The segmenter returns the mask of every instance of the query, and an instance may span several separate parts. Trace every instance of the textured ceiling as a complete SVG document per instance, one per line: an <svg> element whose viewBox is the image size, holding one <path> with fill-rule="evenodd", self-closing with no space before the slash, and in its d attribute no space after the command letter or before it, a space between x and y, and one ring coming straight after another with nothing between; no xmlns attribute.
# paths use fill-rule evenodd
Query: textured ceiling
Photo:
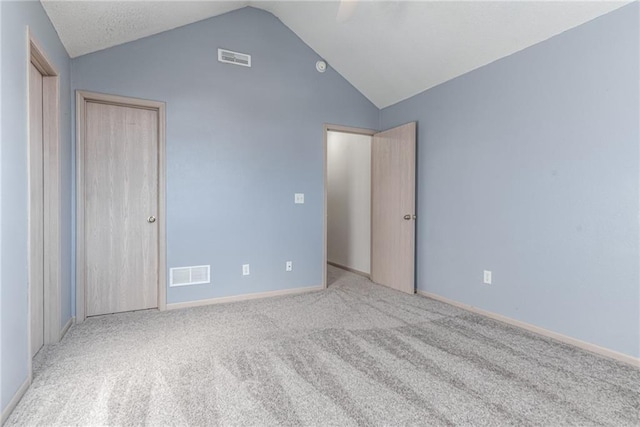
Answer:
<svg viewBox="0 0 640 427"><path fill-rule="evenodd" d="M97 0L63 1L53 1L41 0L42 4L58 33L63 44L72 58L145 37L225 13L248 5L248 1L107 1Z"/></svg>
<svg viewBox="0 0 640 427"><path fill-rule="evenodd" d="M70 55L75 57L171 29L249 5L269 11L277 17L377 106L383 108L450 79L551 37L624 5L629 1L417 1L361 1L345 4L339 14L340 3L336 1L53 1L43 0L43 4Z"/></svg>

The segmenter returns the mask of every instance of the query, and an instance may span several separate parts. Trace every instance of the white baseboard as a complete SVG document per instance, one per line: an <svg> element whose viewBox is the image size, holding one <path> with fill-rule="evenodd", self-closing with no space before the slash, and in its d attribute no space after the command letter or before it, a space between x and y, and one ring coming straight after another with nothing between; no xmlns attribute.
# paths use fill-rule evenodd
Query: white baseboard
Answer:
<svg viewBox="0 0 640 427"><path fill-rule="evenodd" d="M640 367L640 358L638 358L603 347L558 333L527 323L488 311L435 294L418 290L417 293L423 296L478 314L518 327L561 342L567 344L622 362L629 364L636 367Z"/></svg>
<svg viewBox="0 0 640 427"><path fill-rule="evenodd" d="M315 287L309 287L270 291L265 292L239 295L235 296L221 297L194 301L178 303L167 304L165 309L171 310L209 305L258 299L280 296L298 294L323 290L325 288L321 286L317 286Z"/></svg>
<svg viewBox="0 0 640 427"><path fill-rule="evenodd" d="M61 331L59 340L61 340L65 335L68 331L72 324L75 323L75 317L71 317L64 326Z"/></svg>
<svg viewBox="0 0 640 427"><path fill-rule="evenodd" d="M12 412L28 389L30 385L30 378L27 378L23 384L19 388L11 400L6 407L2 412L0 420L0 426L4 424L11 414Z"/></svg>
<svg viewBox="0 0 640 427"><path fill-rule="evenodd" d="M342 265L331 261L327 261L327 264L331 265L338 268L363 276L370 279L370 277L371 277L369 273L364 272L345 266Z"/></svg>
<svg viewBox="0 0 640 427"><path fill-rule="evenodd" d="M8 418L14 409L30 386L31 381L28 377L20 387L5 409L2 412L0 420L0 426L2 426ZM69 329L74 322L75 324L75 317L71 317L63 327L60 332L60 339L62 339Z"/></svg>

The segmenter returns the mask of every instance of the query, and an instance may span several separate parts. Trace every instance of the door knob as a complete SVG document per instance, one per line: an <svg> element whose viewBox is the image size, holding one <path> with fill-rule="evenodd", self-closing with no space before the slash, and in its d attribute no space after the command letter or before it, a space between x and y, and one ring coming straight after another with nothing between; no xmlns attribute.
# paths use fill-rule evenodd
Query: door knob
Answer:
<svg viewBox="0 0 640 427"><path fill-rule="evenodd" d="M156 220L157 219L153 216L149 216L151 217L148 217L147 221L150 223L154 223Z"/></svg>
<svg viewBox="0 0 640 427"><path fill-rule="evenodd" d="M405 220L411 220L411 216L410 214L406 214L403 218Z"/></svg>

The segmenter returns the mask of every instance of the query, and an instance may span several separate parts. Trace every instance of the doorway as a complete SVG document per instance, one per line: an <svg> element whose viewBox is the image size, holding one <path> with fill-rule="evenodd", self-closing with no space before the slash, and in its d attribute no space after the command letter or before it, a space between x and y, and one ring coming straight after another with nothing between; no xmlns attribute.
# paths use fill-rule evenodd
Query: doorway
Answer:
<svg viewBox="0 0 640 427"><path fill-rule="evenodd" d="M28 166L28 276L29 302L29 354L32 359L44 345L58 342L63 332L61 325L61 298L60 293L61 257L61 235L60 230L61 208L59 131L59 80L58 73L33 35L27 28L28 46L27 80L28 84L28 144L27 148Z"/></svg>
<svg viewBox="0 0 640 427"><path fill-rule="evenodd" d="M374 282L407 293L415 293L415 223L417 218L415 201L416 123L412 122L382 132L325 124L325 215L324 222L325 240L323 274L323 284L327 286L326 263L369 277Z"/></svg>
<svg viewBox="0 0 640 427"><path fill-rule="evenodd" d="M329 264L370 278L371 244L371 153L372 135L332 130L327 131L327 260Z"/></svg>
<svg viewBox="0 0 640 427"><path fill-rule="evenodd" d="M79 91L76 98L77 112L77 291L76 311L79 322L90 316L156 308L163 310L166 304L165 169L165 106L162 102Z"/></svg>

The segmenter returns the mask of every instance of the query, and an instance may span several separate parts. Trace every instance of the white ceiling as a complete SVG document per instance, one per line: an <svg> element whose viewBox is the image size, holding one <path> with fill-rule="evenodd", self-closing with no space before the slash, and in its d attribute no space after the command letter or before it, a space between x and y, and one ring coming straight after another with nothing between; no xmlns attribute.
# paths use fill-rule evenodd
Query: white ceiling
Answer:
<svg viewBox="0 0 640 427"><path fill-rule="evenodd" d="M63 44L72 58L135 40L215 16L247 6L248 1L134 1L128 0L118 1L83 0L77 1L40 0Z"/></svg>
<svg viewBox="0 0 640 427"><path fill-rule="evenodd" d="M629 1L401 1L358 1L351 12L338 14L340 2L336 1L61 1L41 0L70 56L75 57L168 30L249 5L269 11L277 17L377 106L383 108L486 64L530 46L622 6Z"/></svg>

